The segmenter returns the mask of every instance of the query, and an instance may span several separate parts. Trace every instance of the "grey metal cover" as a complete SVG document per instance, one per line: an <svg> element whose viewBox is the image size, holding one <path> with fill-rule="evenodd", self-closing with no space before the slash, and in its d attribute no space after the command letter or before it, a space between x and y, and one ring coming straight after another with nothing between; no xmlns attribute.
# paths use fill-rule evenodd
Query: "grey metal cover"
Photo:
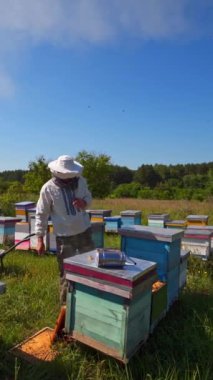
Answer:
<svg viewBox="0 0 213 380"><path fill-rule="evenodd" d="M88 252L65 259L64 260L64 264L70 264L76 268L80 267L94 270L94 272L99 272L105 274L111 275L118 278L123 279L134 281L142 277L156 269L157 265L155 262L134 258L133 259L136 263L136 265L129 266L125 266L121 269L113 268L105 268L97 267L96 262L96 250ZM65 270L69 273L69 270Z"/></svg>
<svg viewBox="0 0 213 380"><path fill-rule="evenodd" d="M152 214L148 215L148 219L161 220L169 220L169 214L162 214L158 213L160 214Z"/></svg>
<svg viewBox="0 0 213 380"><path fill-rule="evenodd" d="M184 237L190 236L194 236L195 238L199 236L205 236L206 238L210 238L213 234L213 229L212 231L210 230L205 229L207 230L205 230L201 228L187 228L184 232Z"/></svg>
<svg viewBox="0 0 213 380"><path fill-rule="evenodd" d="M183 237L184 233L182 229L169 229L158 227L151 227L147 226L133 225L135 226L130 226L122 227L118 229L118 233L123 236L127 236L131 237L140 238L151 240L154 240L171 242L175 240L179 239Z"/></svg>
<svg viewBox="0 0 213 380"><path fill-rule="evenodd" d="M132 216L141 215L142 212L139 210L124 210L126 211L121 211L120 214L122 216Z"/></svg>
<svg viewBox="0 0 213 380"><path fill-rule="evenodd" d="M189 221L190 220L194 221L198 220L196 221L204 220L202 221L207 221L208 219L208 215L189 215L185 218Z"/></svg>

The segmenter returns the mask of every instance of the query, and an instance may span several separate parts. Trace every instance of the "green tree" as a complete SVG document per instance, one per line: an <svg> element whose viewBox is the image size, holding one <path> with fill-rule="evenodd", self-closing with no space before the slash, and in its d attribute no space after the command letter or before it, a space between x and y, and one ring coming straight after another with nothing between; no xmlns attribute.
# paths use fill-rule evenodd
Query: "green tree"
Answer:
<svg viewBox="0 0 213 380"><path fill-rule="evenodd" d="M24 191L36 194L38 194L41 188L45 182L51 178L51 173L48 167L48 163L44 157L40 156L37 160L38 161L31 161L29 164L29 170L24 176L25 181L23 187Z"/></svg>
<svg viewBox="0 0 213 380"><path fill-rule="evenodd" d="M131 183L127 184L120 184L112 193L111 197L114 198L137 198L138 196L139 191L141 190L141 186L139 183L133 182Z"/></svg>
<svg viewBox="0 0 213 380"><path fill-rule="evenodd" d="M110 177L113 189L117 187L118 185L122 184L131 183L133 179L133 175L134 171L124 166L112 165L111 168L111 172Z"/></svg>
<svg viewBox="0 0 213 380"><path fill-rule="evenodd" d="M142 186L153 188L159 183L161 182L161 178L160 176L155 170L152 165L141 165L136 171L134 176L134 180L135 182L139 182Z"/></svg>
<svg viewBox="0 0 213 380"><path fill-rule="evenodd" d="M111 188L111 183L110 179L111 169L110 157L104 154L97 155L84 150L79 152L76 158L77 161L81 163L84 167L83 175L87 180L89 188L94 198L104 198L110 194Z"/></svg>

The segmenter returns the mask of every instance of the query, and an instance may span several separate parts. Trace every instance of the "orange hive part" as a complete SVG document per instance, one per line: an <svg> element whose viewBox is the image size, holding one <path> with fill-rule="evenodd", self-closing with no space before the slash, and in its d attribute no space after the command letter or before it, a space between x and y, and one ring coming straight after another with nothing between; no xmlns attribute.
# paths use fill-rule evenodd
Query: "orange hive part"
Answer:
<svg viewBox="0 0 213 380"><path fill-rule="evenodd" d="M20 345L19 349L23 352L33 356L41 360L48 361L50 361L54 359L56 355L56 352L51 349L51 344L52 344L51 340L53 332L48 331L44 331L39 334L31 338L26 342Z"/></svg>
<svg viewBox="0 0 213 380"><path fill-rule="evenodd" d="M158 290L165 285L165 283L160 281L156 281L152 286L152 292L154 292Z"/></svg>
<svg viewBox="0 0 213 380"><path fill-rule="evenodd" d="M65 322L66 310L66 306L62 306L57 320L56 323L53 333L51 337L51 341L52 343L56 340L57 336L62 330L64 328Z"/></svg>

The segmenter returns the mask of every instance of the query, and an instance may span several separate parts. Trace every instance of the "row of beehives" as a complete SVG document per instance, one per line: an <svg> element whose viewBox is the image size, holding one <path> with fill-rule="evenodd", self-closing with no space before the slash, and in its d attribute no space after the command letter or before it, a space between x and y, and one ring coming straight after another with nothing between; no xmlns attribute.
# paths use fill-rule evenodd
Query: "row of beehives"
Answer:
<svg viewBox="0 0 213 380"><path fill-rule="evenodd" d="M181 250L181 239L184 231L142 226L129 226L120 228L118 232L121 237L121 251L135 261L136 265L130 266L126 265L125 269L107 268L98 267L95 263L95 250L84 254L75 256L64 260L64 266L66 273L66 277L70 284L67 302L65 324L65 331L75 339L125 362L129 359L148 338L160 321L166 314L172 305L178 298L181 290L186 283L187 267L187 259L189 252Z"/></svg>
<svg viewBox="0 0 213 380"><path fill-rule="evenodd" d="M177 228L184 230L184 235L182 241L182 248L191 251L192 254L207 260L213 251L213 226L208 226L208 216L204 215L188 215L186 220L175 220L171 221L168 214L152 214L148 216L148 224L150 227ZM131 225L141 225L141 211L137 210L130 210L122 211L120 216L111 216L112 210L87 210L92 223L93 237L96 247L103 247L103 232L116 232L117 234L119 228ZM15 238L16 242L20 241L25 236L30 233L34 232L34 222L33 217L35 216L36 206L35 202L29 202L20 202L15 204L16 214L16 219L14 222L13 218L0 218L0 243L3 243L8 240L13 241L14 239L14 223L18 220L25 224L17 225L16 237ZM52 223L50 221L49 224L46 236L46 248L52 252L55 252L56 248L55 238L53 231ZM31 237L31 242L25 242L21 245L19 245L19 249L27 249L36 247L36 241L35 237Z"/></svg>
<svg viewBox="0 0 213 380"><path fill-rule="evenodd" d="M181 244L183 249L190 250L191 254L204 259L208 259L213 252L213 226L208 225L208 215L188 215L185 220L170 220L169 214L150 214L148 217L148 226L150 227L176 229L180 229L184 231L184 233ZM134 225L141 225L141 212L136 210L130 210L121 212L121 216L104 216L112 211L110 210L90 210L90 215L91 221L104 221L105 225L105 232L118 232L119 228Z"/></svg>

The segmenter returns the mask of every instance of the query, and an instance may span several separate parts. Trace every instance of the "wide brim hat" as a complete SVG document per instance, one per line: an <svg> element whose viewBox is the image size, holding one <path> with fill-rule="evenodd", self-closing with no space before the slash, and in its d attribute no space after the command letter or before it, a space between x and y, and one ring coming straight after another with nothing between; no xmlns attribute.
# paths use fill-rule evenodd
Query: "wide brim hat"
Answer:
<svg viewBox="0 0 213 380"><path fill-rule="evenodd" d="M62 155L57 159L53 161L49 162L48 166L51 171L53 174L55 176L62 179L66 179L80 176L83 170L83 166L71 157L67 155Z"/></svg>

